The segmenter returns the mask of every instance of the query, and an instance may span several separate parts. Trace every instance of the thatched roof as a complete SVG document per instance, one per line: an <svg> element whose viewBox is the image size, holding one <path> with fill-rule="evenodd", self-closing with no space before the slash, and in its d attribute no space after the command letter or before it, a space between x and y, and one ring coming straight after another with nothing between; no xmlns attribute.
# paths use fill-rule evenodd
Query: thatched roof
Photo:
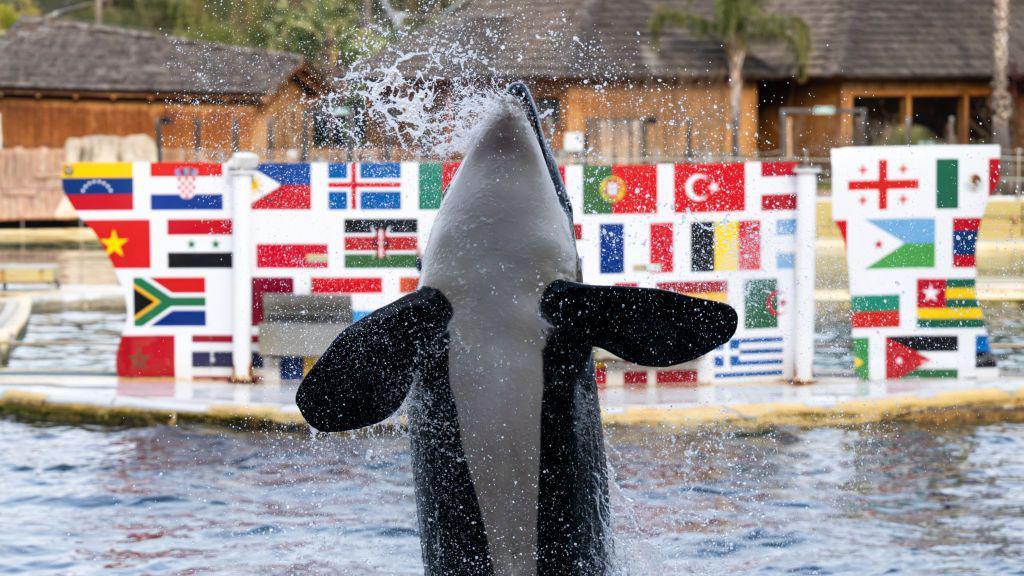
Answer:
<svg viewBox="0 0 1024 576"><path fill-rule="evenodd" d="M508 78L576 78L599 77L626 78L690 78L723 77L726 69L721 45L679 29L667 31L658 47L653 46L648 32L651 15L658 6L682 9L710 16L713 0L466 0L437 21L397 42L369 62L370 66L385 66L395 61L395 54L430 53L403 61L399 66L404 75L481 75ZM925 79L988 78L992 64L992 3L978 0L766 0L768 12L801 16L811 28L813 44L809 69L810 77ZM766 79L792 77L794 68L783 44L753 45L745 67L748 77ZM1024 67L1024 0L1011 0L1011 69Z"/></svg>
<svg viewBox="0 0 1024 576"><path fill-rule="evenodd" d="M303 68L303 57L297 54L252 49L215 43L181 39L157 33L72 21L23 17L0 38L0 89L135 93L169 95L228 95L261 96L273 91Z"/></svg>

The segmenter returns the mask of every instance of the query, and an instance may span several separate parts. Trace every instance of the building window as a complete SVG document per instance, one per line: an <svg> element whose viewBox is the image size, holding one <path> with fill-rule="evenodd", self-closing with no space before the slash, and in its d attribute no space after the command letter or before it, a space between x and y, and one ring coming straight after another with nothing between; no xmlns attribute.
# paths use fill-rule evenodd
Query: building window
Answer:
<svg viewBox="0 0 1024 576"><path fill-rule="evenodd" d="M623 119L589 118L586 123L585 146L587 153L594 161L606 163L641 163L648 160L648 129L656 123L654 118Z"/></svg>
<svg viewBox="0 0 1024 576"><path fill-rule="evenodd" d="M914 97L913 102L913 122L915 126L927 128L930 134L922 134L919 138L929 138L936 141L951 142L957 142L958 138L958 106L960 101L960 97ZM920 127L915 129L920 132Z"/></svg>
<svg viewBox="0 0 1024 576"><path fill-rule="evenodd" d="M856 107L862 107L867 109L867 117L865 131L869 144L881 144L887 141L891 132L901 125L901 98L858 97L853 100Z"/></svg>
<svg viewBox="0 0 1024 576"><path fill-rule="evenodd" d="M990 143L992 140L992 126L991 122L992 118L988 97L971 97L969 103L970 112L969 121L969 143Z"/></svg>

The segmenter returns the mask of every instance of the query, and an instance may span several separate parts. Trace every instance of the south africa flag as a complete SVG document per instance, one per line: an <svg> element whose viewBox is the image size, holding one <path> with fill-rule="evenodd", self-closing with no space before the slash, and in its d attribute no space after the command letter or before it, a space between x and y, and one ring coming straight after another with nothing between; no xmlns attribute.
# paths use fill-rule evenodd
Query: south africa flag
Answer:
<svg viewBox="0 0 1024 576"><path fill-rule="evenodd" d="M205 326L205 278L135 278L133 285L134 294L133 303L133 316L135 326Z"/></svg>

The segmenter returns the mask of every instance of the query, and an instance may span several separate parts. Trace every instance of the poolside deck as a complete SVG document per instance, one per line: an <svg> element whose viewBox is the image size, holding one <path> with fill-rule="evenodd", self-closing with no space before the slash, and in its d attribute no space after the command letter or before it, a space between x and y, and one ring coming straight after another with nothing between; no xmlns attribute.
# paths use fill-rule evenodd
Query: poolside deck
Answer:
<svg viewBox="0 0 1024 576"><path fill-rule="evenodd" d="M911 420L948 424L1024 419L1024 377L1017 377L988 381L899 381L867 383L851 379L828 379L811 385L795 386L788 384L714 385L636 390L617 388L601 391L604 422L610 425L669 425L684 428L727 426L745 429L779 426L841 426L893 420ZM306 425L293 401L297 382L282 385L123 379L110 375L41 373L0 371L0 414L11 413L66 422L95 422L119 425L194 422L243 427L304 429Z"/></svg>

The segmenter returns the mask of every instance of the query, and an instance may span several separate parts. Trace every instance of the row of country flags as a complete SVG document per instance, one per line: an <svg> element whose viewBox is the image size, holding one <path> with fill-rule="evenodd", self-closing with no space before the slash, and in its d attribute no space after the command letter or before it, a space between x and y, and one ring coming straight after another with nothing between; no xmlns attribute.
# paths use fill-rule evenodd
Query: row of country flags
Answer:
<svg viewBox="0 0 1024 576"><path fill-rule="evenodd" d="M206 324L207 282L204 277L163 277L141 276L132 280L133 299L132 314L134 326L202 326ZM741 326L746 329L779 328L779 312L786 304L785 299L780 297L779 282L777 278L756 278L741 280L742 298L741 306L742 316ZM384 295L386 291L384 277L351 277L314 276L310 280L310 292L316 294L357 294ZM654 287L690 296L722 302L729 301L729 280L708 280L704 281L667 281L654 283ZM296 286L293 277L261 277L252 280L253 310L253 325L262 323L262 296L268 293L294 293ZM411 275L398 278L396 288L401 295L418 289L419 276ZM618 283L618 285L639 285L634 283Z"/></svg>
<svg viewBox="0 0 1024 576"><path fill-rule="evenodd" d="M982 310L977 298L974 279L917 279L916 313L916 326L922 328L980 328L984 326ZM856 296L851 297L852 324L853 328L884 328L901 326L900 295L895 294Z"/></svg>
<svg viewBox="0 0 1024 576"><path fill-rule="evenodd" d="M230 219L169 219L166 223L147 220L88 220L88 225L93 229L116 268L148 268L158 265L173 269L194 268L230 268L232 264L232 223ZM344 264L346 268L416 268L419 249L417 219L347 219L343 228L344 248ZM257 268L328 268L328 243L256 243L255 248ZM157 237L150 228L163 226L165 234L155 246L153 240Z"/></svg>
<svg viewBox="0 0 1024 576"><path fill-rule="evenodd" d="M797 199L789 183L795 163L789 162L751 163L760 167L754 196L748 200L748 163L704 164L581 166L581 182L569 186L571 193L582 194L582 214L654 214L659 212L659 193L671 193L672 210L677 213L793 210ZM258 210L312 210L314 181L326 186L327 210L430 210L439 208L443 192L455 174L459 163L428 163L369 162L365 163L261 163L253 181L252 208ZM131 163L78 163L65 166L62 179L65 193L77 210L221 210L226 208L224 171L219 163L150 163L145 174L138 174ZM136 206L134 195L144 186L149 196L149 206ZM413 198L406 200L402 190L414 187ZM319 169L323 178L313 178ZM559 168L565 178L566 167Z"/></svg>
<svg viewBox="0 0 1024 576"><path fill-rule="evenodd" d="M761 220L723 221L697 221L684 225L668 222L655 222L641 226L637 223L603 223L597 225L599 269L602 274L626 273L626 250L645 251L650 265L646 269L651 272L670 273L676 270L677 236L684 227L690 234L689 260L684 266L692 272L744 270L762 270L763 256L762 235L771 234L775 269L793 269L794 219L764 221L770 227L763 233ZM170 268L230 268L232 264L232 223L230 219L170 219L165 222L154 220L89 220L88 225L94 230L116 268L147 268L158 265ZM415 268L420 251L418 219L345 219L340 235L343 239L344 267L349 268ZM255 247L257 268L330 268L328 243L272 243L258 242ZM577 240L583 240L584 228L581 224L576 230Z"/></svg>
<svg viewBox="0 0 1024 576"><path fill-rule="evenodd" d="M995 366L990 356L991 350L988 335L965 335L966 340L972 341L969 345L972 349L961 351L961 338L953 335L924 335L890 336L884 337L884 377L890 379L913 378L958 378L966 368ZM871 347L869 338L853 338L852 344L855 374L862 379L870 379L870 372ZM975 366L964 365L962 352L966 352L977 360Z"/></svg>
<svg viewBox="0 0 1024 576"><path fill-rule="evenodd" d="M639 223L602 223L597 226L599 237L599 271L603 274L619 274L627 272L626 257L629 250L646 251L650 265L644 268L649 272L674 272L676 267L677 236L683 228L689 232L689 254L684 266L690 272L785 270L794 268L795 219L790 218L779 219L706 221L700 220L682 224L657 222L644 225L649 235L645 238ZM577 240L583 239L583 228L577 228ZM764 258L771 258L771 264L765 265ZM765 254L769 246L772 252Z"/></svg>
<svg viewBox="0 0 1024 576"><path fill-rule="evenodd" d="M932 218L901 218L899 219L868 219L862 233L870 235L870 258L869 269L917 268L931 268L936 266L936 221ZM975 265L980 218L953 218L951 236L949 245L952 265L959 268L973 268ZM841 220L836 222L838 227L845 239L847 235L847 221Z"/></svg>

